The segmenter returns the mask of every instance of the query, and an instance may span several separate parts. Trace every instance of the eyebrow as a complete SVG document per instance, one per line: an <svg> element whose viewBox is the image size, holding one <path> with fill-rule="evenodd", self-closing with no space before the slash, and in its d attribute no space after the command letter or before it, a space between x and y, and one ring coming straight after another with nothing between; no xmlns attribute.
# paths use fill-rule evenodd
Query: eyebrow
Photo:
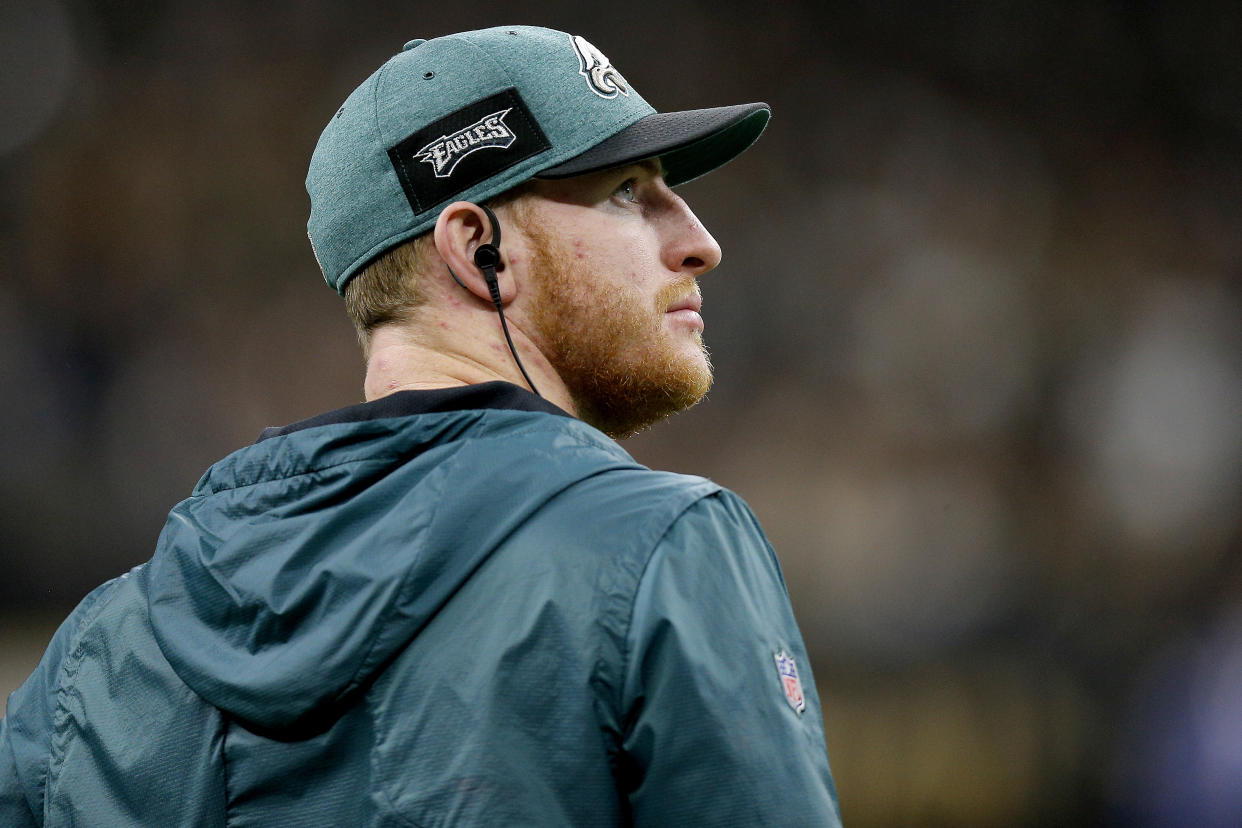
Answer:
<svg viewBox="0 0 1242 828"><path fill-rule="evenodd" d="M609 173L616 174L622 171L627 171L637 169L653 177L664 177L666 173L659 157L655 157L623 164L604 170L598 171L601 173Z"/></svg>
<svg viewBox="0 0 1242 828"><path fill-rule="evenodd" d="M634 164L654 176L658 177L662 177L666 174L660 157L642 160Z"/></svg>

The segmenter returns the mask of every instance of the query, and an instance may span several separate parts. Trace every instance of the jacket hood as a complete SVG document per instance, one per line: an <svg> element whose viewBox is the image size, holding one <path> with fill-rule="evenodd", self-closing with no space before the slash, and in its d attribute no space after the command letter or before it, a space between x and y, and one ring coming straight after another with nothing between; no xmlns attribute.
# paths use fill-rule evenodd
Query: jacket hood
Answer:
<svg viewBox="0 0 1242 828"><path fill-rule="evenodd" d="M638 466L627 453L601 433L511 385L501 395L524 394L526 411L507 407L443 410L447 392L405 392L293 426L227 457L208 470L191 495L171 512L148 570L151 622L162 651L180 678L205 700L260 731L317 730L329 726L354 691L366 685L427 623L509 534L556 494L579 480L608 468ZM530 439L533 434L546 450L536 480L529 469ZM377 417L403 408L414 413ZM584 451L596 459L583 464Z"/></svg>

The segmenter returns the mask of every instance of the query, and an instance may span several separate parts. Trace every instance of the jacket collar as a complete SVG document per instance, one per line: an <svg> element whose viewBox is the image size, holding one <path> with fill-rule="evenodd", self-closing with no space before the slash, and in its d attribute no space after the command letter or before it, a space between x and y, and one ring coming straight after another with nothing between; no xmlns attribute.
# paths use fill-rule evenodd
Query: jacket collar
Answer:
<svg viewBox="0 0 1242 828"><path fill-rule="evenodd" d="M571 418L567 412L527 390L503 381L440 389L401 391L375 400L334 410L281 427L270 427L263 430L255 443L316 426L461 410L500 409L548 413Z"/></svg>

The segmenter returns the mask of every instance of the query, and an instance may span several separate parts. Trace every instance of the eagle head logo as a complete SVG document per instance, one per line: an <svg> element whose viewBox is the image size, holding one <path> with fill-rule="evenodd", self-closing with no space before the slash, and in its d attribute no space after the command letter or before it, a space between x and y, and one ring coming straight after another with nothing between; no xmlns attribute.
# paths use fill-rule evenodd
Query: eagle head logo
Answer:
<svg viewBox="0 0 1242 828"><path fill-rule="evenodd" d="M579 73L584 76L591 90L602 98L613 99L619 94L629 96L628 84L618 70L613 67L607 57L582 36L571 35L570 38L579 59Z"/></svg>

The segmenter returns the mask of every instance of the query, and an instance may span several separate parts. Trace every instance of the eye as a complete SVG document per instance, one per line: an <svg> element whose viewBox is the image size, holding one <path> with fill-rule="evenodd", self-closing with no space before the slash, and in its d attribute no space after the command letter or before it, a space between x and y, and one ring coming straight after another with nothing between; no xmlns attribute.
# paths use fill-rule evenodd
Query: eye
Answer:
<svg viewBox="0 0 1242 828"><path fill-rule="evenodd" d="M630 178L621 184L613 193L613 197L625 202L632 202L636 201L636 192L635 188L637 182L635 178Z"/></svg>

